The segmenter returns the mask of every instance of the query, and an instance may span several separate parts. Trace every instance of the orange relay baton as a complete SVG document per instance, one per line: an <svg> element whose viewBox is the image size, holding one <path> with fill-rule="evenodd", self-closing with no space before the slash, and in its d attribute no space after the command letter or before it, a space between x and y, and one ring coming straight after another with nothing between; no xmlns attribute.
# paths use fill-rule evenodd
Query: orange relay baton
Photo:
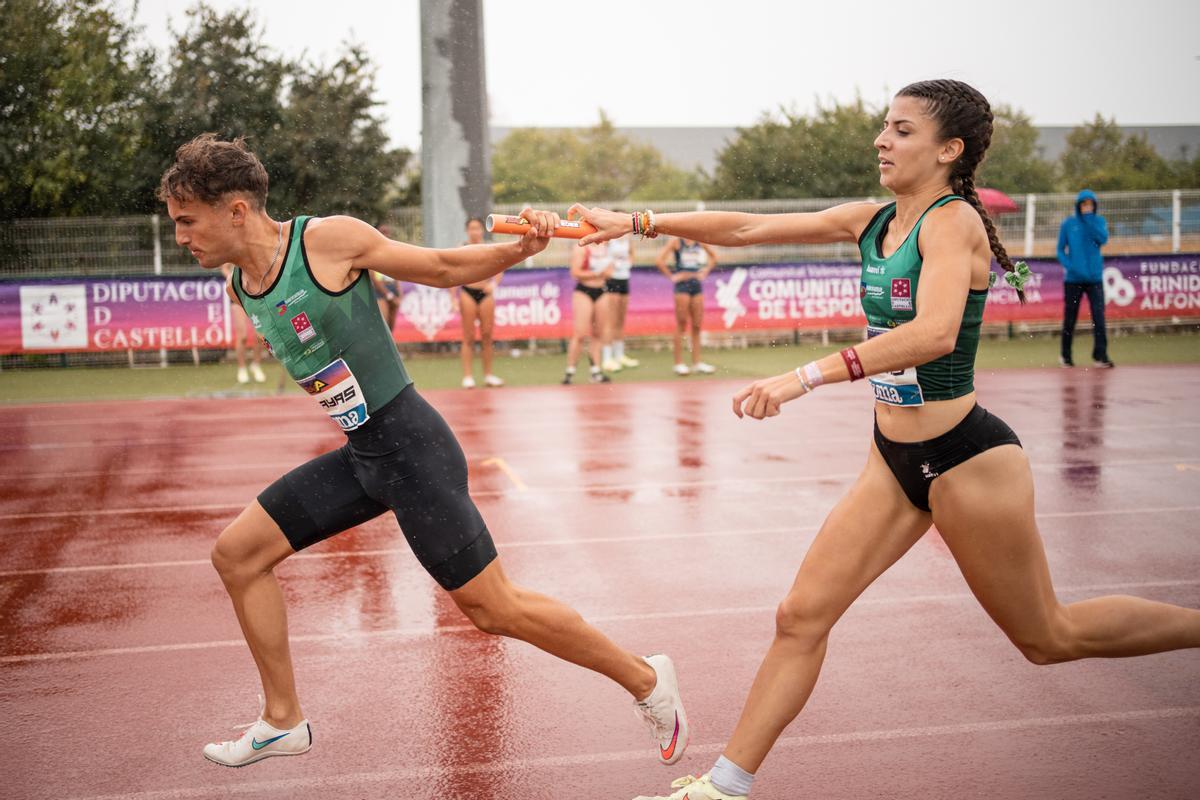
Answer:
<svg viewBox="0 0 1200 800"><path fill-rule="evenodd" d="M529 224L523 217L494 214L488 214L485 223L485 228L489 233L523 235L527 232ZM554 230L553 238L580 239L596 232L596 227L585 221L562 220Z"/></svg>

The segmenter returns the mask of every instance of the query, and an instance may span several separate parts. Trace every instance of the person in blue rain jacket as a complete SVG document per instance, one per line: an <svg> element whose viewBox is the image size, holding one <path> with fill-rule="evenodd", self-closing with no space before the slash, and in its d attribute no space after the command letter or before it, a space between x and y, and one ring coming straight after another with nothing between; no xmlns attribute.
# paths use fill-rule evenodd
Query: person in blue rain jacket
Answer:
<svg viewBox="0 0 1200 800"><path fill-rule="evenodd" d="M1108 356L1105 320L1104 268L1101 247L1109 241L1106 219L1097 212L1097 196L1089 189L1083 189L1077 196L1074 214L1062 221L1057 244L1057 259L1064 268L1064 315L1062 333L1060 362L1065 368L1074 366L1072 348L1074 330L1082 297L1087 296L1094 327L1093 356L1094 365L1102 369L1115 366Z"/></svg>

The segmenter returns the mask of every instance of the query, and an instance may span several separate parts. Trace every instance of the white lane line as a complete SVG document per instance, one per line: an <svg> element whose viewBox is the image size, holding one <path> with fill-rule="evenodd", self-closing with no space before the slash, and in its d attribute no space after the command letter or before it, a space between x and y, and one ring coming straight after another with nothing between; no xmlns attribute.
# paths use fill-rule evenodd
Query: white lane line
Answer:
<svg viewBox="0 0 1200 800"><path fill-rule="evenodd" d="M499 544L500 550L553 546L572 546L607 543L642 542L698 538L717 538L779 533L806 534L816 532L817 527L779 526L744 529L727 529L714 531L576 538L564 538L503 542ZM208 566L210 559L186 559L155 562L141 562L20 569L0 571L0 578L44 574L74 573L146 568ZM1052 519L1159 513L1188 513L1200 511L1200 506L1150 507L1124 509L1054 512L1035 513L1037 519ZM289 557L288 561L337 559L380 556L409 553L406 547L338 552L302 552Z"/></svg>
<svg viewBox="0 0 1200 800"><path fill-rule="evenodd" d="M71 651L22 654L0 657L0 664L10 664L72 660L101 657L245 647L244 639L231 639ZM429 627L398 628L330 634L299 634L288 637L292 644L317 644L334 643L359 644L375 640L418 639L475 630L471 624ZM590 623L614 623L707 617L774 614L776 606L758 606L589 616ZM1070 587L1056 587L1057 593L1066 594L1199 586L1200 580L1170 580L1126 583L1095 584ZM976 602L975 596L967 592L901 597L859 598L854 605L886 607L919 604Z"/></svg>
<svg viewBox="0 0 1200 800"><path fill-rule="evenodd" d="M164 800L287 791L320 790L332 796L342 795L356 787L378 784L393 788L399 784L418 780L433 782L449 781L458 776L526 772L539 769L587 766L616 763L647 763L647 750L638 750L508 759L481 764L465 764L449 767L414 767L326 776L302 777L101 795L76 796L75 800ZM775 744L775 749L853 744L1026 731L1042 729L1200 718L1200 706L1177 706L1162 708L971 722L953 724L782 737ZM725 743L692 744L689 754L709 756L723 752Z"/></svg>

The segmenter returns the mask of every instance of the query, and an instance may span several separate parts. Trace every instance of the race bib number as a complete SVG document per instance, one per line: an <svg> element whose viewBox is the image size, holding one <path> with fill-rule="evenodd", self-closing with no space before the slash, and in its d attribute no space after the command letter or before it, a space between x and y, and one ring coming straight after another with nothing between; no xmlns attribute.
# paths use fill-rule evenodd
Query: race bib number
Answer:
<svg viewBox="0 0 1200 800"><path fill-rule="evenodd" d="M365 397L355 377L344 360L339 358L316 373L299 381L299 385L310 395L314 397L322 408L339 426L343 431L352 431L364 424L369 418Z"/></svg>
<svg viewBox="0 0 1200 800"><path fill-rule="evenodd" d="M923 394L918 382L916 366L904 370L870 376L869 381L874 391L875 399L879 402L895 406L920 406L924 404ZM887 328L868 327L868 339L887 332Z"/></svg>

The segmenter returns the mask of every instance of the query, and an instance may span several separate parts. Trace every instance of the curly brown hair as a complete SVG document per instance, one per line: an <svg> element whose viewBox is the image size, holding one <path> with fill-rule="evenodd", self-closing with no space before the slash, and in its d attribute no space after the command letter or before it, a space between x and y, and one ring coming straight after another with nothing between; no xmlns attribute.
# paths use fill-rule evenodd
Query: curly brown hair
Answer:
<svg viewBox="0 0 1200 800"><path fill-rule="evenodd" d="M900 90L896 97L914 97L925 101L927 114L938 124L942 139L960 138L964 144L964 152L952 165L950 178L952 191L967 200L980 215L988 236L990 247L996 260L1006 272L1014 272L1015 268L997 234L994 224L976 192L975 173L983 161L992 137L994 118L988 101L979 91L964 82L948 79L915 82ZM1024 293L1018 290L1021 302L1025 300Z"/></svg>
<svg viewBox="0 0 1200 800"><path fill-rule="evenodd" d="M157 193L158 199L164 202L169 198L177 200L199 200L212 204L231 193L245 193L258 211L265 208L268 193L269 179L266 169L256 155L247 148L244 136L231 141L220 141L215 133L204 133L177 148L174 162L163 175Z"/></svg>

